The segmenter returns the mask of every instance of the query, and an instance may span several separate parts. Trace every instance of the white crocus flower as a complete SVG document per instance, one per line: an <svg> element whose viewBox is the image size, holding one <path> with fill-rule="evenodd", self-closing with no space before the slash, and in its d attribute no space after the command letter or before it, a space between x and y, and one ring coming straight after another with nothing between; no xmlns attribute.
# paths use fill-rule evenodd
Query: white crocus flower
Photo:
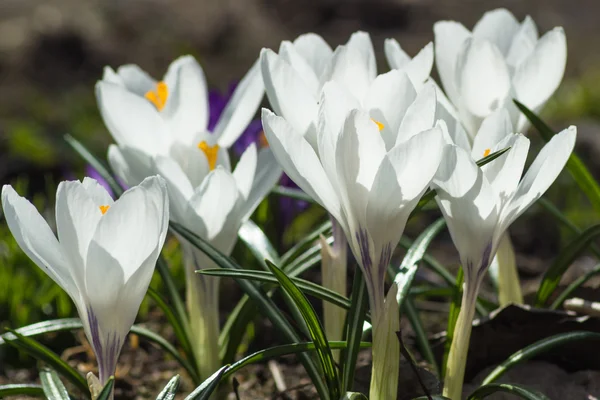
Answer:
<svg viewBox="0 0 600 400"><path fill-rule="evenodd" d="M570 127L552 138L540 152L521 180L529 146L529 140L521 134L513 134L498 143L491 151L512 147L504 155L480 168L476 164L471 155L463 149L456 146L448 146L445 150L443 160L433 182L437 195L436 199L445 218L453 241L459 253L465 276L465 285L461 310L450 353L445 382L444 395L450 398L460 398L464 369L476 299L482 278L497 250L500 240L510 225L532 204L540 198L557 177L566 163L574 147L576 136L576 127Z"/></svg>
<svg viewBox="0 0 600 400"><path fill-rule="evenodd" d="M394 41L386 45L386 52L402 73L385 74L378 77L373 46L368 32L354 32L346 44L338 46L334 52L320 36L313 34L302 35L293 42L286 41L282 42L278 54L269 49L262 49L260 58L264 83L268 99L275 113L282 116L293 126L295 130L304 134L314 143L316 137L319 103L325 83L335 80L345 92L350 93L356 102L368 110L373 107L387 106L391 109L393 104L386 104L394 90L384 91L386 84L395 85L396 91L406 98L412 96L409 105L414 98L415 87L419 89L429 75L431 64L427 70L427 55L431 50L431 45L426 46L412 62ZM377 94L388 94L378 99Z"/></svg>
<svg viewBox="0 0 600 400"><path fill-rule="evenodd" d="M262 120L266 136L277 159L290 178L302 189L324 207L341 226L364 275L368 290L373 321L374 342L371 399L396 398L398 369L398 343L393 331L398 330L398 312L394 289L389 292L386 300L384 289L385 272L391 256L402 234L409 215L428 186L438 167L444 144L441 128L428 126L420 132L398 141L388 148L380 132L381 126L365 111L358 109L347 112L346 103L339 97L335 81L325 85L320 105L316 147L287 120L263 108Z"/></svg>
<svg viewBox="0 0 600 400"><path fill-rule="evenodd" d="M429 79L433 65L434 59L434 54L433 43L429 43L412 58L403 50L396 39L389 38L384 41L384 48L385 54L389 67L392 69L404 71L408 76L418 92L424 82Z"/></svg>
<svg viewBox="0 0 600 400"><path fill-rule="evenodd" d="M137 314L141 302L145 295L167 232L169 216L169 206L166 185L161 177L150 177L137 186L129 189L115 202L98 182L90 178L80 181L66 181L59 184L56 197L56 219L58 239L44 219L30 202L17 194L11 186L5 185L2 190L2 205L7 223L21 249L47 274L68 293L75 304L84 327L85 333L98 359L100 381L103 386L109 377L114 374L120 350Z"/></svg>
<svg viewBox="0 0 600 400"><path fill-rule="evenodd" d="M501 106L507 107L511 112L511 118L518 131L522 131L526 124L526 119L511 102L513 97L534 111L539 111L560 84L565 70L567 48L565 34L561 27L554 28L538 39L538 32L535 24L529 16L520 24L507 9L497 9L485 13L471 32L458 22L452 21L441 21L434 24L436 64L447 96L457 109L462 121L470 135L474 136L483 118Z"/></svg>
<svg viewBox="0 0 600 400"><path fill-rule="evenodd" d="M162 81L157 82L135 65L123 65L115 72L107 66L103 79L96 86L97 102L106 126L119 147L110 151L123 153L147 163L150 156L165 155L177 160L182 168L192 174L204 175L219 164L229 169L229 158L227 150L245 130L255 114L264 94L264 90L259 64L255 63L238 85L212 132L208 131L209 112L208 93L203 70L192 56L183 56L172 63ZM144 178L142 174L133 178L138 181Z"/></svg>

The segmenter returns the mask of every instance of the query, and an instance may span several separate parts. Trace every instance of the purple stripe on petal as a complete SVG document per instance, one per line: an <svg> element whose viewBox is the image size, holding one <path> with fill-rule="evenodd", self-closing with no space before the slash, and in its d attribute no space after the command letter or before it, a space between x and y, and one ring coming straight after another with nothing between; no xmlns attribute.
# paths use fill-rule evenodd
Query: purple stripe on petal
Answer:
<svg viewBox="0 0 600 400"><path fill-rule="evenodd" d="M373 266L371 257L369 249L369 243L366 229L360 228L358 232L355 233L355 236L358 243L361 255L361 264L365 272L365 276L370 275L371 270Z"/></svg>

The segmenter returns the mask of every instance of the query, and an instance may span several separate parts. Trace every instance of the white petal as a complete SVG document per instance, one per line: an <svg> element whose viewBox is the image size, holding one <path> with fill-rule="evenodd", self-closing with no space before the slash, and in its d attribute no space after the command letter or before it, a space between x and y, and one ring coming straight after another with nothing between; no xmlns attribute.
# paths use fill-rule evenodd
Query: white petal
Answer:
<svg viewBox="0 0 600 400"><path fill-rule="evenodd" d="M509 65L514 68L520 65L522 61L526 59L533 51L538 40L538 33L536 25L530 16L526 16L519 29L515 35L509 50L506 56L506 60Z"/></svg>
<svg viewBox="0 0 600 400"><path fill-rule="evenodd" d="M495 44L502 54L506 55L508 52L514 37L520 26L514 15L505 9L499 8L485 13L475 26L473 30L473 37L478 40L487 40Z"/></svg>
<svg viewBox="0 0 600 400"><path fill-rule="evenodd" d="M402 120L416 97L416 92L408 76L403 72L397 70L393 70L387 73L379 75L373 82L367 94L364 104L366 109L370 112L371 118L384 125L381 134L386 144L386 148L391 148L395 143Z"/></svg>
<svg viewBox="0 0 600 400"><path fill-rule="evenodd" d="M557 89L563 77L565 70L567 51L565 34L563 28L556 28L544 35L538 42L534 51L519 66L516 70L513 80L513 84L516 91L517 99L531 109L537 109L542 106Z"/></svg>
<svg viewBox="0 0 600 400"><path fill-rule="evenodd" d="M450 144L454 144L468 151L472 150L469 136L462 125L460 120L453 114L455 110L448 110L447 106L452 106L447 102L441 102L440 94L443 95L440 90L436 90L436 93L438 101L436 107L436 114L433 120L436 120L436 124L440 124L440 122L444 122L446 129L450 138Z"/></svg>
<svg viewBox="0 0 600 400"><path fill-rule="evenodd" d="M361 31L357 31L352 34L348 42L347 41L346 46L350 49L356 50L360 52L364 61L366 64L369 78L371 81L376 77L377 73L375 54L374 49L369 33Z"/></svg>
<svg viewBox="0 0 600 400"><path fill-rule="evenodd" d="M417 134L433 127L435 122L436 109L437 103L435 86L428 82L417 95L414 101L407 110L401 123L395 143L396 144L402 143Z"/></svg>
<svg viewBox="0 0 600 400"><path fill-rule="evenodd" d="M183 56L173 62L166 73L165 79L169 92L165 108L160 112L166 116L173 137L183 143L191 143L196 133L207 129L209 116L207 84L203 70L196 60L191 56Z"/></svg>
<svg viewBox="0 0 600 400"><path fill-rule="evenodd" d="M392 38L389 38L384 40L384 51L388 64L391 69L402 69L411 61L411 57L403 50L397 40Z"/></svg>
<svg viewBox="0 0 600 400"><path fill-rule="evenodd" d="M109 66L105 66L103 70L103 75L102 79L103 81L123 86L125 86L125 84L122 78Z"/></svg>
<svg viewBox="0 0 600 400"><path fill-rule="evenodd" d="M18 195L10 185L4 185L2 189L2 204L5 220L18 245L29 258L74 299L79 295L69 267L61 252L61 247L53 232L34 206L24 198Z"/></svg>
<svg viewBox="0 0 600 400"><path fill-rule="evenodd" d="M577 127L571 126L553 137L542 149L524 176L508 206L502 213L502 226L504 230L530 206L534 202L539 199L556 179L564 167L572 152L575 144Z"/></svg>
<svg viewBox="0 0 600 400"><path fill-rule="evenodd" d="M188 145L177 142L171 146L169 158L173 159L179 166L189 181L192 187L198 187L209 172L210 168L206 154L196 145ZM221 157L221 151L219 151L217 155L217 166L222 161Z"/></svg>
<svg viewBox="0 0 600 400"><path fill-rule="evenodd" d="M98 206L105 205L111 205L115 202L111 196L104 187L94 179L88 177L84 177L82 184L91 200Z"/></svg>
<svg viewBox="0 0 600 400"><path fill-rule="evenodd" d="M108 152L108 160L111 167L115 174L125 182L129 186L137 185L148 176L154 174L151 158L148 154L139 150L125 146L121 147L114 145L110 145Z"/></svg>
<svg viewBox="0 0 600 400"><path fill-rule="evenodd" d="M488 266L492 255L494 234L498 221L497 200L492 189L486 180L481 170L464 150L455 146L446 146L440 167L434 179L433 184L437 194L436 199L445 218L453 241L459 253L465 272L465 279L473 279L476 273Z"/></svg>
<svg viewBox="0 0 600 400"><path fill-rule="evenodd" d="M247 199L252 188L255 174L257 167L257 151L256 146L253 142L244 152L240 158L233 173L233 176L240 194L244 200Z"/></svg>
<svg viewBox="0 0 600 400"><path fill-rule="evenodd" d="M79 288L84 288L85 268L88 250L98 223L102 219L103 214L96 202L91 198L86 189L80 181L64 181L59 184L56 197L56 220L58 236L63 254L72 267L72 275Z"/></svg>
<svg viewBox="0 0 600 400"><path fill-rule="evenodd" d="M297 132L283 118L278 117L268 110L263 109L262 116L262 122L266 136L275 157L285 172L298 186L330 212L337 220L341 219L339 199L323 168L322 164L314 150L302 135Z"/></svg>
<svg viewBox="0 0 600 400"><path fill-rule="evenodd" d="M282 41L279 50L279 56L295 69L311 93L318 93L320 84L318 77L312 67L304 57L299 53L291 42L287 41Z"/></svg>
<svg viewBox="0 0 600 400"><path fill-rule="evenodd" d="M223 111L216 125L213 133L218 138L217 141L221 147L229 147L239 138L255 115L264 95L264 86L259 62L257 61L247 73L237 86L230 100Z"/></svg>
<svg viewBox="0 0 600 400"><path fill-rule="evenodd" d="M264 48L261 52L261 65L262 75L267 95L270 103L276 113L284 117L293 126L295 130L303 134L308 131L311 125L314 125L317 115L318 110L316 94L309 91L296 71L286 62L271 50Z"/></svg>
<svg viewBox="0 0 600 400"><path fill-rule="evenodd" d="M180 223L184 222L185 215L187 208L187 203L194 193L194 189L189 180L179 165L174 161L167 157L159 156L154 159L155 169L165 180L168 188L173 219Z"/></svg>
<svg viewBox="0 0 600 400"><path fill-rule="evenodd" d="M500 51L490 42L478 40L467 40L461 50L457 63L457 82L463 105L468 111L476 116L483 118L505 103L511 87L511 83L508 68Z"/></svg>
<svg viewBox="0 0 600 400"><path fill-rule="evenodd" d="M253 179L253 186L240 212L242 216L242 221L246 221L279 180L283 171L277 162L270 148L267 148L259 150L256 173Z"/></svg>
<svg viewBox="0 0 600 400"><path fill-rule="evenodd" d="M334 52L321 36L313 33L307 33L300 36L294 40L293 44L296 49L304 58L312 68L316 76L319 77L323 72L327 64L333 53Z"/></svg>
<svg viewBox="0 0 600 400"><path fill-rule="evenodd" d="M478 160L484 157L487 150L491 150L502 140L514 132L509 113L505 108L499 108L483 120L473 142L473 146L471 154L474 160Z"/></svg>
<svg viewBox="0 0 600 400"><path fill-rule="evenodd" d="M138 66L134 64L128 64L121 66L117 69L117 73L128 90L140 96L144 96L147 91L154 89L156 82L154 79Z"/></svg>
<svg viewBox="0 0 600 400"><path fill-rule="evenodd" d="M168 128L153 105L145 99L136 95L117 85L100 81L96 86L96 95L99 108L105 124L113 137L118 144L139 149L149 154L162 153L170 141Z"/></svg>
<svg viewBox="0 0 600 400"><path fill-rule="evenodd" d="M204 223L207 230L208 240L212 240L222 229L228 216L233 212L238 200L238 190L235 180L231 174L220 167L210 172L202 184L196 191L190 200L190 205L201 218Z"/></svg>
<svg viewBox="0 0 600 400"><path fill-rule="evenodd" d="M459 53L464 43L472 34L461 24L454 21L442 21L434 23L435 51L435 56L436 66L443 86L446 94L453 104L458 105L460 98L456 81L456 65Z"/></svg>
<svg viewBox="0 0 600 400"><path fill-rule="evenodd" d="M369 194L379 167L386 154L385 144L379 133L377 126L364 111L354 110L349 115L337 143L335 156L339 183L339 189L350 231L357 232L361 229L366 229L366 211Z"/></svg>

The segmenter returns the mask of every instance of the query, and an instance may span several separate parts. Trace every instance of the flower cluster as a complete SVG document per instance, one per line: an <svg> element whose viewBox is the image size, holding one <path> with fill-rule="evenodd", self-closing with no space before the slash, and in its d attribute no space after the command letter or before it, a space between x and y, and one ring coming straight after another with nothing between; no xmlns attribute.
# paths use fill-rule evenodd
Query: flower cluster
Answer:
<svg viewBox="0 0 600 400"><path fill-rule="evenodd" d="M537 112L557 88L563 76L566 59L566 42L563 30L558 27L538 38L537 28L529 16L520 24L510 12L500 9L486 13L471 32L455 21L441 21L434 25L435 43L429 43L412 59L394 39L387 39L384 48L390 71L378 74L374 47L367 32L355 32L346 43L333 49L318 35L309 33L281 43L277 53L267 48L226 99L209 95L203 70L191 55L174 60L161 80L155 80L136 65L124 65L115 70L107 66L96 88L98 108L115 143L108 148L108 160L118 179L129 188L117 201L93 179L60 183L56 196L57 238L33 206L5 185L1 199L8 224L21 248L73 298L99 363L101 384L114 373L117 357L147 288L167 230L169 218L210 243L225 256L231 255L239 230L284 174L331 215L337 244L326 258L341 272L342 292L346 277L346 242L362 271L367 287L373 330L371 400L396 398L399 367L399 317L395 283L386 291L386 271L409 218L425 192L433 189L465 272L464 300L447 370L445 396L459 399L475 301L482 279L511 223L545 192L561 172L575 145L576 127L565 129L548 142L523 177L530 141L523 135L527 120L511 101L515 99ZM207 378L222 366L219 351L219 278L195 274L197 270L216 266L212 259L180 236L186 272L186 301L193 352L200 377ZM266 91L269 105L260 112L260 121L253 120ZM435 58L443 89L430 77ZM502 150L502 155L481 167L476 162ZM232 168L229 149L236 151L237 164Z"/></svg>

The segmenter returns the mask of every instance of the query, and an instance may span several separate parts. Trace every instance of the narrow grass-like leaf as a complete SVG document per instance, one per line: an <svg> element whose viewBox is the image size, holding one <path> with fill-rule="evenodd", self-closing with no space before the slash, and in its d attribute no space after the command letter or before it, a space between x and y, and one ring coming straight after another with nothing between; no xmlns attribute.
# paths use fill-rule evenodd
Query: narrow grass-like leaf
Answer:
<svg viewBox="0 0 600 400"><path fill-rule="evenodd" d="M442 370L440 376L445 376L449 353L454 334L455 327L457 322L461 306L462 298L462 287L464 279L464 275L462 267L461 267L458 272L456 279L454 296L453 296L449 311L447 331L442 366Z"/></svg>
<svg viewBox="0 0 600 400"><path fill-rule="evenodd" d="M313 282L299 278L290 278L294 284L300 288L305 293L338 306L348 310L351 306L350 300L346 297ZM279 285L280 283L274 275L267 272L243 269L239 270L207 269L197 271L198 274L213 276L226 277L242 279L246 279L275 284Z"/></svg>
<svg viewBox="0 0 600 400"><path fill-rule="evenodd" d="M47 368L42 368L39 375L43 390L45 395L48 400L69 400L70 398L66 388L54 370Z"/></svg>
<svg viewBox="0 0 600 400"><path fill-rule="evenodd" d="M544 275L541 283L536 295L535 306L542 307L547 301L557 287L564 273L575 259L585 251L591 242L600 235L600 225L596 225L587 229L580 235L574 239L563 249Z"/></svg>
<svg viewBox="0 0 600 400"><path fill-rule="evenodd" d="M155 400L173 400L175 397L177 392L180 385L180 375L176 375L171 378L167 384L159 394Z"/></svg>
<svg viewBox="0 0 600 400"><path fill-rule="evenodd" d="M422 260L428 247L436 236L445 226L445 222L444 218L439 218L419 235L407 252L400 266L392 278L398 287L397 299L400 309L409 291L418 267Z"/></svg>
<svg viewBox="0 0 600 400"><path fill-rule="evenodd" d="M263 313L283 335L286 339L293 343L301 340L293 328L269 297L252 282L242 279L235 280L245 293L253 300ZM197 248L202 251L218 265L225 269L241 269L233 260L219 252L209 243L181 225L171 222L172 229ZM300 359L315 387L320 396L325 397L327 394L327 389L313 360L307 354L301 354Z"/></svg>
<svg viewBox="0 0 600 400"><path fill-rule="evenodd" d="M341 400L368 400L368 399L364 394L357 392L346 392L342 398Z"/></svg>
<svg viewBox="0 0 600 400"><path fill-rule="evenodd" d="M315 244L307 249L301 254L296 258L292 260L289 264L285 265L284 272L290 276L298 276L300 275L309 269L317 265L320 265L321 259L321 244ZM333 237L330 236L325 239L330 246L333 242Z"/></svg>
<svg viewBox="0 0 600 400"><path fill-rule="evenodd" d="M402 309L405 315L411 324L415 334L418 347L423 357L433 368L438 377L441 376L439 367L437 363L430 344L429 339L425 330L418 312L415 307L413 299L409 296L406 296Z"/></svg>
<svg viewBox="0 0 600 400"><path fill-rule="evenodd" d="M64 139L86 162L96 170L103 179L107 182L114 194L118 197L124 192L123 188L119 184L113 177L103 162L89 152L85 146L69 134L65 134Z"/></svg>
<svg viewBox="0 0 600 400"><path fill-rule="evenodd" d="M558 208L545 197L542 197L536 202L544 208L553 216L567 228L575 234L579 235L584 231L566 217ZM600 250L595 244L591 243L589 248L596 256L600 258Z"/></svg>
<svg viewBox="0 0 600 400"><path fill-rule="evenodd" d="M256 259L260 262L264 269L267 269L264 259L268 259L272 262L279 263L279 255L270 241L263 231L251 220L247 220L240 228L238 232L238 236L250 250Z"/></svg>
<svg viewBox="0 0 600 400"><path fill-rule="evenodd" d="M88 393L88 388L86 380L72 367L64 361L55 353L45 346L33 339L22 335L14 330L9 330L14 337L4 339L8 342L7 343L20 350L21 350L36 359L44 362L54 369L57 372L68 380L74 385L83 393Z"/></svg>
<svg viewBox="0 0 600 400"><path fill-rule="evenodd" d="M314 309L311 304L301 291L287 275L271 262L267 261L267 265L273 274L278 280L283 288L290 296L300 311L306 323L311 338L316 345L317 353L327 384L329 393L331 399L338 399L341 395L341 388L337 370L334 359L322 326Z"/></svg>
<svg viewBox="0 0 600 400"><path fill-rule="evenodd" d="M310 233L304 237L285 253L284 253L280 259L280 264L285 272L288 273L287 265L293 260L295 259L306 250L306 248L313 246L318 239L321 234L325 235L331 231L332 227L331 221L328 220L319 226Z"/></svg>
<svg viewBox="0 0 600 400"><path fill-rule="evenodd" d="M596 212L600 212L600 187L588 169L580 158L573 152L566 163L566 168L569 172L577 184L589 200ZM516 105L519 109L539 132L543 139L547 142L555 135L554 131L547 125L536 115L524 105L516 100L513 100Z"/></svg>
<svg viewBox="0 0 600 400"><path fill-rule="evenodd" d="M279 185L274 187L271 192L278 195L291 198L298 200L304 201L310 203L316 203L314 199L303 191L299 189L282 186Z"/></svg>
<svg viewBox="0 0 600 400"><path fill-rule="evenodd" d="M346 324L344 336L349 346L341 353L340 360L344 360L342 366L342 390L347 392L353 389L356 366L363 330L364 320L365 322L368 306L368 298L366 286L362 272L359 268L355 268L353 283L350 301L351 305L346 318Z"/></svg>
<svg viewBox="0 0 600 400"><path fill-rule="evenodd" d="M490 384L477 388L468 398L468 400L478 400L483 399L493 394L500 392L510 393L511 394L526 400L550 400L550 398L538 392L528 388L513 384L503 383L501 384Z"/></svg>
<svg viewBox="0 0 600 400"><path fill-rule="evenodd" d="M147 294L161 309L174 331L174 333L180 344L188 360L192 360L194 358L189 337L185 331L185 327L181 325L179 320L170 306L166 302L159 293L150 287L149 286ZM197 379L197 374L193 379Z"/></svg>
<svg viewBox="0 0 600 400"><path fill-rule="evenodd" d="M567 343L582 340L600 340L600 333L581 331L575 331L556 335L540 340L514 353L505 361L499 365L483 380L482 385L486 385L494 382L504 374L511 368L517 365L543 353L549 350Z"/></svg>
<svg viewBox="0 0 600 400"><path fill-rule="evenodd" d="M590 271L574 280L556 299L549 308L554 310L560 307L568 298L574 291L585 283L591 278L596 275L600 274L600 265L598 265Z"/></svg>
<svg viewBox="0 0 600 400"><path fill-rule="evenodd" d="M44 391L41 385L31 384L7 384L5 385L0 385L0 399L11 396L25 396L40 397L44 397L45 395Z"/></svg>
<svg viewBox="0 0 600 400"><path fill-rule="evenodd" d="M248 295L244 295L229 315L221 331L219 339L220 351L220 358L223 363L231 363L235 361L236 354L246 332L247 327L254 318L258 311L256 304L249 299Z"/></svg>
<svg viewBox="0 0 600 400"><path fill-rule="evenodd" d="M111 376L106 383L98 395L99 396L95 399L98 400L109 400L113 397L111 397L114 387L115 383L115 379L114 376Z"/></svg>
<svg viewBox="0 0 600 400"><path fill-rule="evenodd" d="M241 359L228 367L223 377L224 380L241 369L249 365L270 360L278 357L295 354L303 354L301 353L316 351L317 349L314 342L301 342L285 345L281 345L258 351ZM332 350L343 349L347 347L347 342L343 341L331 341L327 343ZM360 342L360 348L371 348L371 343L367 342Z"/></svg>
<svg viewBox="0 0 600 400"><path fill-rule="evenodd" d="M223 375L229 365L225 365L215 372L200 385L191 393L184 400L208 400L215 389L223 377Z"/></svg>

